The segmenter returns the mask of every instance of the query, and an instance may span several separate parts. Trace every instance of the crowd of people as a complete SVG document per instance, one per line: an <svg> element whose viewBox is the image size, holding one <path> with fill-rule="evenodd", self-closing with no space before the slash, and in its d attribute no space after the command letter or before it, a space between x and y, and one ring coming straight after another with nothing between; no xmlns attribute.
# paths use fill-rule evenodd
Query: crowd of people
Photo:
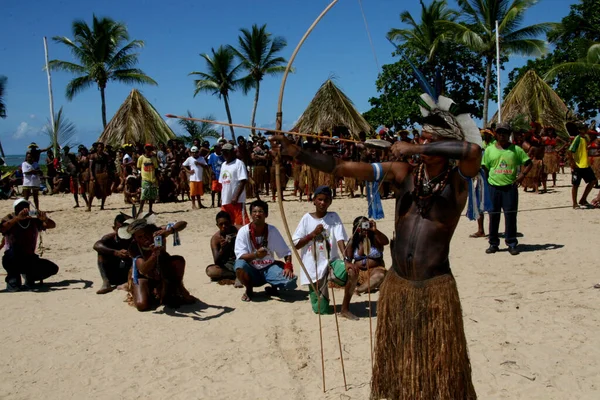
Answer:
<svg viewBox="0 0 600 400"><path fill-rule="evenodd" d="M571 139L558 137L554 128L532 124L531 131L518 131L505 123L480 131L425 116L422 132L379 132L380 138L392 144L387 150L369 147L362 133L359 142L340 141L350 136L346 129L338 129L326 140L274 135L239 137L236 144L222 139L213 146L196 140L189 149L176 140L163 144L127 145L115 150L98 142L89 150L80 145L77 156L66 146L58 157L32 143L23 164L23 196L13 204L14 212L4 218L0 226L7 249L2 259L9 291L28 290L59 271L56 265L35 255L38 233L56 225L39 207L40 178L46 178L52 193L71 192L77 208L81 196L88 212L97 198L103 210L107 195L123 193L124 202L133 205L131 215L120 213L114 220L112 230L94 244L102 284L97 293L102 295L118 288L127 291L129 303L141 312L163 305L176 307L198 301L184 286L185 258L167 253L168 236L176 247L180 243L179 236L188 224L184 221L157 226L153 205L157 202L190 200L192 209L207 207L201 201L206 191L211 193L211 207L218 207L215 217L217 230L209 241L213 260L205 269L209 279L244 289L240 300L250 302L255 298L255 289L266 285L265 292L271 297L307 284L312 311L321 315L335 312L329 301L330 287L343 287L344 294L339 315L352 320L358 319L350 310L352 296L380 289L376 355L372 388L375 397L396 397L399 385L414 380L402 363L418 369L435 364L434 360L415 360L415 351L444 361L448 379L438 381L451 398L474 398L458 293L448 262L449 242L476 181L489 198L489 206L481 206L476 237L485 237L483 214L489 212L488 255L499 251L499 225L502 212L505 219L505 240L510 255L518 255L517 222L519 188L543 194L567 164L571 168L572 204L574 209L591 208L600 205L600 193L588 202L592 189L597 186L600 169L600 143L596 131L583 124L570 122L565 125ZM370 182L377 182L380 196L397 198L394 242L378 229L375 219L356 216L349 236L339 215L330 209L334 200L345 192L351 197L363 195ZM268 223L269 204L260 197L277 198L277 176L282 176L282 189L292 179L294 196L312 202L314 208L301 217L289 245L276 227ZM406 338L425 335L444 326L446 333L427 344L407 343ZM293 270L291 245L300 252L303 268ZM387 270L383 253L391 244L393 267ZM46 177L38 166L41 152L48 155ZM389 346L396 348L398 357L388 357ZM579 198L579 187L583 179L586 185ZM443 345L453 341L451 350Z"/></svg>

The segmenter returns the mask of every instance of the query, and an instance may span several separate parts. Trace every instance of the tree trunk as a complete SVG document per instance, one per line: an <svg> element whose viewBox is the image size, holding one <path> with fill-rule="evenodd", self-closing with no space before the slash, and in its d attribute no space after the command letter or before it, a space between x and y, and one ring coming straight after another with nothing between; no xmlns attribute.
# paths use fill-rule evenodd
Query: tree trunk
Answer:
<svg viewBox="0 0 600 400"><path fill-rule="evenodd" d="M232 124L232 119L228 102L228 96L226 95L224 96L223 97L225 106L228 120L229 124ZM229 126L231 133L232 137L232 139L236 144L235 132L234 134L234 129L231 125L230 128Z"/></svg>
<svg viewBox="0 0 600 400"><path fill-rule="evenodd" d="M256 89L253 107L251 121L251 126L254 127L255 125L255 115L257 110L257 106L259 98L260 86L260 81L256 81ZM251 133L253 137L255 134L255 130L251 128Z"/></svg>
<svg viewBox="0 0 600 400"><path fill-rule="evenodd" d="M486 59L486 75L484 91L483 119L483 128L487 128L488 120L488 113L489 93L491 81L491 72L493 60L493 57L488 56Z"/></svg>
<svg viewBox="0 0 600 400"><path fill-rule="evenodd" d="M105 87L100 86L101 99L102 115L103 128L106 128L107 123L106 120L106 113L105 94Z"/></svg>

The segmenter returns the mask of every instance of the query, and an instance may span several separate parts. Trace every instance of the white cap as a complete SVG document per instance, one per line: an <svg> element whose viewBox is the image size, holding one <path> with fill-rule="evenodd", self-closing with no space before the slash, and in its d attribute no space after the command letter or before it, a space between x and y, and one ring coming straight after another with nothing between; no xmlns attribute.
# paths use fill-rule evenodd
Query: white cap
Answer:
<svg viewBox="0 0 600 400"><path fill-rule="evenodd" d="M16 210L17 206L22 203L27 203L31 208L31 203L27 200L23 198L20 198L16 200L15 201L13 204L13 210Z"/></svg>
<svg viewBox="0 0 600 400"><path fill-rule="evenodd" d="M194 146L192 147L191 147L190 151L192 152L196 152L198 151L198 147Z"/></svg>

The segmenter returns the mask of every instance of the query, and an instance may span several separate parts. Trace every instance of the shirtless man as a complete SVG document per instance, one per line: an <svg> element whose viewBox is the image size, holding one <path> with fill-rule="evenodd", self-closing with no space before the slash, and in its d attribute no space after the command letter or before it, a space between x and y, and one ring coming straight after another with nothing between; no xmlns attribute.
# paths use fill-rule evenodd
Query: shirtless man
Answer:
<svg viewBox="0 0 600 400"><path fill-rule="evenodd" d="M391 151L396 158L420 154L419 163L414 167L405 162L394 161L372 164L360 162L348 162L331 156L305 151L281 135L271 139L282 143L284 152L306 164L336 176L348 176L367 181L386 181L392 184L396 199L395 244L392 248L392 267L382 284L378 306L377 340L371 392L371 399L391 398L420 399L475 399L458 291L448 261L450 242L468 198L468 180L479 173L481 161L481 137L475 123L460 125L452 113L436 109L424 118L420 145L399 141L392 146ZM451 159L458 160L458 167L451 167Z"/></svg>
<svg viewBox="0 0 600 400"><path fill-rule="evenodd" d="M234 250L236 237L238 230L241 226L232 224L230 215L224 211L220 211L216 216L216 224L219 230L211 237L210 245L213 257L214 263L206 267L206 273L212 281L218 281L224 279L235 279L236 275L234 271L234 266L236 258ZM241 283L235 286L241 287Z"/></svg>
<svg viewBox="0 0 600 400"><path fill-rule="evenodd" d="M109 156L104 150L104 143L96 143L96 153L91 156L89 162L90 179L89 190L89 202L86 211L90 211L94 197L100 199L101 203L100 209L104 210L105 201L107 196L109 195L110 183L108 170Z"/></svg>
<svg viewBox="0 0 600 400"><path fill-rule="evenodd" d="M121 213L115 217L113 228L113 232L105 235L94 244L93 248L98 254L98 266L102 281L102 287L95 293L100 294L105 294L113 291L116 286L126 283L128 279L128 275L132 262L128 250L131 244L131 239L121 239L117 234L118 231L129 217Z"/></svg>

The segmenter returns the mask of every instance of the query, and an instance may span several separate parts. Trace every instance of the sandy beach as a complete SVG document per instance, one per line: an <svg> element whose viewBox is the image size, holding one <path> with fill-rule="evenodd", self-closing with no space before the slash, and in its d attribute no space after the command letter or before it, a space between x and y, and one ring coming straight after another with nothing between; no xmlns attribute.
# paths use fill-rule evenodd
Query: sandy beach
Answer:
<svg viewBox="0 0 600 400"><path fill-rule="evenodd" d="M124 302L125 292L117 291L101 296L95 294L101 283L92 246L101 235L111 231L112 221L119 211L129 212L118 194L107 199L107 211L74 209L71 195L41 196L41 208L50 212L58 227L43 235L44 256L59 264L59 274L47 280L47 292L1 293L0 330L2 337L0 371L0 399L369 399L370 368L368 302L366 295L353 298L351 309L362 318L358 322L339 319L348 390L344 391L334 316L322 317L327 391L323 393L317 316L312 313L305 288L271 300L260 291L254 303L241 302L242 290L209 282L204 269L212 260L208 240L215 231L214 209L191 211L189 203L155 205L159 223L186 220L189 226L181 235L182 246L173 248L169 237L169 252L185 256L187 263L185 286L203 302L176 310L162 308L141 314ZM477 225L463 216L452 242L450 260L460 290L475 387L480 399L600 399L599 291L591 287L600 280L595 242L600 235L600 210L571 210L569 175L559 175L558 187L540 195L520 193L519 231L522 254L515 257L504 251L486 256L487 240L468 238ZM366 199L335 199L330 210L340 214L349 232L353 218L366 212ZM312 206L295 200L284 203L291 230ZM386 217L377 227L391 237L393 230L394 200L383 200ZM268 203L272 209L267 221L284 231L276 203ZM1 215L11 212L12 201L0 202ZM339 305L343 292L336 291L336 299ZM386 261L391 264L389 251L386 247Z"/></svg>

